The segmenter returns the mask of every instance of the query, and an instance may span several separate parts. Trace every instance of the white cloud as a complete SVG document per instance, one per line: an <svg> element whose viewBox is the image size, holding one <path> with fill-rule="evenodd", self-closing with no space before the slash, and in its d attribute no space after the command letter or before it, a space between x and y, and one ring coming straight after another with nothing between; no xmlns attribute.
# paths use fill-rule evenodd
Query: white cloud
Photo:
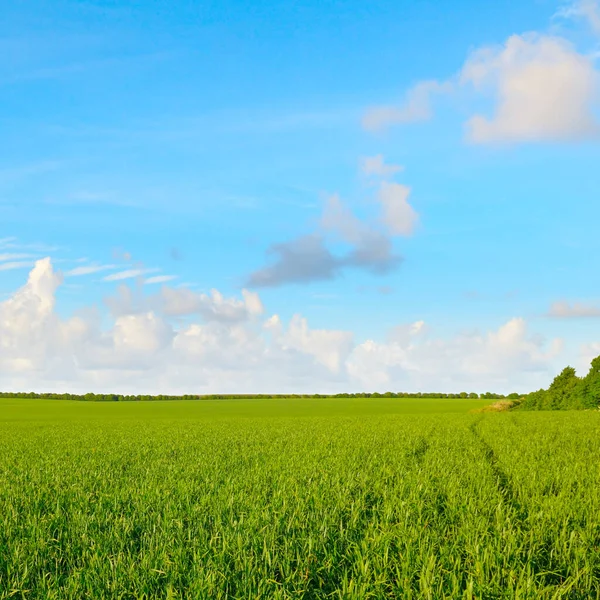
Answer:
<svg viewBox="0 0 600 600"><path fill-rule="evenodd" d="M49 253L57 251L58 247L40 243L22 243L18 241L18 238L12 236L0 239L0 249L6 250L7 249L15 250L21 252Z"/></svg>
<svg viewBox="0 0 600 600"><path fill-rule="evenodd" d="M505 390L526 385L531 389L547 384L550 366L562 349L562 342L557 339L546 345L528 334L525 320L515 317L494 331L484 333L464 334L448 340L426 338L420 339L424 324L420 322L414 324L411 330L402 332L400 339L382 343L367 341L356 346L348 361L348 369L351 376L364 385L372 379L383 385L396 386L404 380L405 385L426 389L436 388L440 391L449 390L457 391L458 387L469 389L485 387Z"/></svg>
<svg viewBox="0 0 600 600"><path fill-rule="evenodd" d="M15 269L30 268L34 265L33 261L13 261L9 262L0 263L0 271L15 270Z"/></svg>
<svg viewBox="0 0 600 600"><path fill-rule="evenodd" d="M115 391L123 393L311 392L411 390L470 391L504 391L536 389L549 383L557 368L553 361L561 350L559 339L546 344L528 333L523 319L512 319L494 331L459 335L449 339L436 338L422 321L394 328L386 342L367 341L356 344L352 332L311 328L303 316L295 314L287 324L276 315L266 315L258 294L243 292L242 299L226 298L214 290L210 295L169 298L171 312L188 314L183 324L166 313L157 301L161 295L139 298L121 292L121 312L113 311L114 318L104 328L99 314L90 309L66 320L55 312L55 294L63 279L53 269L49 258L36 263L26 284L0 305L0 380L2 389L65 391ZM187 302L196 312L191 314L183 309Z"/></svg>
<svg viewBox="0 0 600 600"><path fill-rule="evenodd" d="M146 284L157 284L166 283L175 280L179 276L173 275L158 275L160 276L155 276L148 278L143 282Z"/></svg>
<svg viewBox="0 0 600 600"><path fill-rule="evenodd" d="M600 2L597 0L577 0L577 1L569 3L560 8L556 15L556 16L566 18L583 19L587 21L594 32L600 34Z"/></svg>
<svg viewBox="0 0 600 600"><path fill-rule="evenodd" d="M133 289L123 283L118 287L114 296L109 296L104 298L104 303L109 309L112 316L117 317L123 315L141 312L149 308L145 298L140 296L139 292L139 288Z"/></svg>
<svg viewBox="0 0 600 600"><path fill-rule="evenodd" d="M267 323L267 327L273 331L277 342L284 350L290 349L313 356L317 362L325 366L333 373L339 373L352 348L353 342L353 336L351 332L324 330L311 330L306 319L296 313L292 318L287 329L284 329L278 316L274 315Z"/></svg>
<svg viewBox="0 0 600 600"><path fill-rule="evenodd" d="M590 364L592 360L600 355L600 342L594 342L590 343L584 344L581 347L579 360L572 365L577 369L579 375L586 375L590 368Z"/></svg>
<svg viewBox="0 0 600 600"><path fill-rule="evenodd" d="M31 259L35 258L35 255L23 253L5 253L0 255L0 262L8 261L12 261L24 259Z"/></svg>
<svg viewBox="0 0 600 600"><path fill-rule="evenodd" d="M600 34L600 2L593 0L581 0L578 4L582 15L587 19L590 24L592 28L596 33Z"/></svg>
<svg viewBox="0 0 600 600"><path fill-rule="evenodd" d="M138 277L151 273L156 272L160 269L154 268L151 269L147 268L138 268L136 269L130 269L118 272L104 277L103 281L111 282L116 281L121 281Z"/></svg>
<svg viewBox="0 0 600 600"><path fill-rule="evenodd" d="M231 298L225 298L219 291L214 289L208 294L194 292L184 287L175 289L164 286L155 302L164 314L171 316L179 316L195 314L200 314L207 320L230 321L228 322L242 321L259 316L265 311L258 294L247 290L242 290L242 300Z"/></svg>
<svg viewBox="0 0 600 600"><path fill-rule="evenodd" d="M462 84L472 84L476 91L490 90L496 98L496 108L491 118L480 115L473 116L467 124L469 139L476 143L585 139L600 135L600 128L594 116L594 104L598 100L599 78L591 59L580 54L564 39L534 34L511 36L501 48L496 49L486 48L478 50L467 61L462 70L461 79Z"/></svg>
<svg viewBox="0 0 600 600"><path fill-rule="evenodd" d="M8 314L17 315L28 313L33 317L33 323L36 317L42 318L50 314L54 307L54 297L56 290L62 282L62 277L53 270L50 258L45 258L36 262L35 266L31 271L26 285L14 294L10 300L2 303L2 307Z"/></svg>
<svg viewBox="0 0 600 600"><path fill-rule="evenodd" d="M249 290L243 289L242 291L242 295L244 299L244 304L247 312L249 316L258 316L264 314L264 307L260 298L258 294Z"/></svg>
<svg viewBox="0 0 600 600"><path fill-rule="evenodd" d="M0 375L6 372L17 372L34 370L42 367L53 354L53 350L61 344L65 333L74 325L74 321L60 321L54 313L55 293L62 281L61 276L54 272L49 259L39 260L30 273L26 284L7 300L0 304Z"/></svg>
<svg viewBox="0 0 600 600"><path fill-rule="evenodd" d="M363 128L373 132L385 129L393 125L414 122L430 120L432 113L431 99L433 95L447 92L451 90L450 84L446 82L440 82L433 80L418 83L407 92L404 103L399 106L382 106L369 108L362 119Z"/></svg>
<svg viewBox="0 0 600 600"><path fill-rule="evenodd" d="M382 221L392 235L401 235L406 236L412 233L418 220L418 216L416 212L408 202L411 191L410 187L393 182L387 182L385 181L381 183L378 195L378 199L382 206Z"/></svg>
<svg viewBox="0 0 600 600"><path fill-rule="evenodd" d="M113 331L114 346L117 351L129 351L147 353L152 354L166 347L173 337L172 329L159 317L151 311L143 314L127 315L122 316L116 319Z"/></svg>
<svg viewBox="0 0 600 600"><path fill-rule="evenodd" d="M83 276L100 272L117 268L117 265L95 265L86 265L74 268L66 272L64 276L71 277Z"/></svg>
<svg viewBox="0 0 600 600"><path fill-rule="evenodd" d="M565 301L557 301L552 304L547 315L556 318L575 318L600 317L600 306L589 305L580 303L575 303L571 304Z"/></svg>
<svg viewBox="0 0 600 600"><path fill-rule="evenodd" d="M532 32L519 35L512 35L501 46L480 48L472 52L458 73L443 81L421 81L407 92L405 103L398 107L383 107L368 109L362 121L366 130L375 131L397 124L431 119L432 113L432 97L437 94L448 93L461 94L466 104L487 99L491 101L489 113L476 113L466 121L467 140L476 143L563 141L583 140L600 137L598 114L600 107L600 74L596 68L593 57L579 52L569 41L561 37ZM600 2L596 0L581 0L568 5L559 11L560 16L584 18L600 33Z"/></svg>
<svg viewBox="0 0 600 600"><path fill-rule="evenodd" d="M379 154L371 157L363 157L361 160L360 166L362 173L368 176L389 177L403 170L403 167L399 165L389 164L385 163L383 155Z"/></svg>
<svg viewBox="0 0 600 600"><path fill-rule="evenodd" d="M420 320L412 323L395 326L388 332L388 342L395 343L405 346L409 344L413 338L425 335L427 332L427 327L424 321Z"/></svg>

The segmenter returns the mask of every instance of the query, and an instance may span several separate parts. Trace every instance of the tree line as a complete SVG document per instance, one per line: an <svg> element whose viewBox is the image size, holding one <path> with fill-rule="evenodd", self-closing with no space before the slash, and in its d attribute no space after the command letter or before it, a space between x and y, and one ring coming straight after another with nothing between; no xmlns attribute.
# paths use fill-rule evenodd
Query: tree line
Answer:
<svg viewBox="0 0 600 600"><path fill-rule="evenodd" d="M526 395L519 407L526 410L581 410L599 408L600 402L600 356L592 360L590 369L585 377L577 377L574 367L568 366L553 380L548 389L541 389Z"/></svg>
<svg viewBox="0 0 600 600"><path fill-rule="evenodd" d="M104 402L159 401L196 400L253 399L292 399L345 398L422 398L467 399L516 399L522 396L516 392L507 396L489 392L481 393L469 392L452 393L430 392L387 392L383 393L373 392L326 394L214 394L200 395L196 394L174 395L134 395L89 393L85 394L57 393L13 392L0 392L0 398L14 398L87 401L96 402Z"/></svg>

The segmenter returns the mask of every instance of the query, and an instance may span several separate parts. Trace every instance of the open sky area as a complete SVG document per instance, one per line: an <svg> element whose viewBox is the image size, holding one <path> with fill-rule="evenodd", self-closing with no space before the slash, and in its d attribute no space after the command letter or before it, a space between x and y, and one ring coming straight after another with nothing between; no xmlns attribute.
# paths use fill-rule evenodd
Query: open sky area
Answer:
<svg viewBox="0 0 600 600"><path fill-rule="evenodd" d="M0 386L1 390L143 393L316 393L364 391L526 392L544 386L568 363L583 373L600 350L600 295L596 273L600 248L600 3L596 0L412 1L284 1L32 0L3 3L0 11Z"/></svg>

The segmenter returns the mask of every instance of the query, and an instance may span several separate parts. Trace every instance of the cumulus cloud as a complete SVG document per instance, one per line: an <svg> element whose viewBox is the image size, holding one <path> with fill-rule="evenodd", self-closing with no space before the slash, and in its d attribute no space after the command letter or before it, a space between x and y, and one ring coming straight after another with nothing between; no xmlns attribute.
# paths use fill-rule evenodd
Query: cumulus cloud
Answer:
<svg viewBox="0 0 600 600"><path fill-rule="evenodd" d="M60 345L65 335L71 333L76 334L73 321L60 322L54 314L55 293L63 278L53 270L49 258L37 262L29 275L27 283L7 300L0 304L0 371L22 371L33 370L40 367L52 353L55 348Z"/></svg>
<svg viewBox="0 0 600 600"><path fill-rule="evenodd" d="M590 305L576 302L572 304L565 301L557 301L552 304L548 312L548 316L555 318L561 318L565 319L572 318L579 318L600 317L600 306Z"/></svg>
<svg viewBox="0 0 600 600"><path fill-rule="evenodd" d="M289 324L276 332L263 326L264 306L256 293L244 289L240 298L226 298L215 289L209 294L197 294L164 288L159 295L141 297L140 291L121 286L116 296L107 300L113 319L109 327L102 329L94 313L63 320L54 311L55 293L63 278L53 270L49 258L37 263L25 285L8 300L0 304L0 378L3 388L93 390L116 390L137 392L182 392L290 390L302 384L324 390L330 383L339 380L344 358L349 350L348 333L312 330L303 318L295 316ZM199 319L176 327L169 319L183 315Z"/></svg>
<svg viewBox="0 0 600 600"><path fill-rule="evenodd" d="M423 335L424 323L419 321L408 328L394 331L394 336L386 343L380 343L370 340L356 346L348 360L348 369L351 376L364 384L371 379L382 385L393 385L401 382L421 388L436 386L441 390L460 387L471 388L484 384L495 389L509 389L525 379L545 385L549 366L562 350L562 343L558 338L546 345L536 337L528 334L525 320L514 317L494 331L459 335L449 340L435 339ZM528 373L528 378L523 377L523 373Z"/></svg>
<svg viewBox="0 0 600 600"><path fill-rule="evenodd" d="M165 321L151 311L146 313L120 316L115 322L113 332L114 347L117 352L128 351L135 353L153 354L166 347L173 337L172 329Z"/></svg>
<svg viewBox="0 0 600 600"><path fill-rule="evenodd" d="M104 298L104 303L108 308L113 317L141 312L149 308L147 300L141 293L139 289L133 289L125 284L120 284L113 296L108 296Z"/></svg>
<svg viewBox="0 0 600 600"><path fill-rule="evenodd" d="M344 365L345 360L351 351L353 344L353 337L352 332L324 330L311 330L306 319L299 315L294 315L286 330L283 326L278 316L274 315L266 322L266 328L273 332L276 341L283 350L291 349L302 354L307 354L314 357L318 363L323 365L333 373L340 373Z"/></svg>
<svg viewBox="0 0 600 600"><path fill-rule="evenodd" d="M393 182L382 182L381 186L378 193L378 199L382 207L382 221L392 235L401 235L406 236L412 233L418 220L418 215L408 201L411 191L410 187Z"/></svg>
<svg viewBox="0 0 600 600"><path fill-rule="evenodd" d="M29 274L27 284L13 295L10 299L2 303L3 316L11 315L17 317L23 317L27 314L32 316L32 323L38 318L42 319L51 313L54 307L56 290L62 282L62 276L53 270L50 258L45 258L36 262L34 267Z"/></svg>
<svg viewBox="0 0 600 600"><path fill-rule="evenodd" d="M195 314L200 314L207 320L213 320L229 322L242 321L263 314L264 308L258 294L247 290L242 290L242 299L230 298L225 298L219 291L214 289L208 294L194 292L184 287L176 289L164 287L155 303L161 312L170 316L179 316Z"/></svg>
<svg viewBox="0 0 600 600"><path fill-rule="evenodd" d="M399 325L392 327L388 333L387 337L388 343L395 343L405 347L410 344L412 340L424 335L427 333L427 327L423 319L412 323Z"/></svg>
<svg viewBox="0 0 600 600"><path fill-rule="evenodd" d="M432 115L432 96L448 92L451 88L450 83L432 80L419 82L407 92L404 102L398 106L382 106L369 108L363 117L362 124L365 130L375 132L388 128L393 125L429 120Z"/></svg>
<svg viewBox="0 0 600 600"><path fill-rule="evenodd" d="M244 291L241 298L226 298L216 291L190 296L166 296L167 301L161 305L162 294L140 298L120 291L121 311L114 310L108 324L93 309L65 319L55 311L55 296L63 277L54 271L48 258L35 264L25 285L0 305L0 381L2 389L26 389L54 391L116 391L124 393L192 393L313 392L411 390L492 390L533 389L547 384L554 372L553 360L561 349L558 339L546 344L528 332L523 319L512 319L494 331L461 335L448 339L437 339L422 321L394 328L384 343L371 340L357 343L352 332L311 328L306 318L297 313L286 324L278 315L266 315L258 294Z"/></svg>
<svg viewBox="0 0 600 600"><path fill-rule="evenodd" d="M494 114L490 117L475 115L467 122L468 138L475 143L586 139L600 135L600 127L594 115L594 106L598 99L599 78L592 62L588 57L580 54L564 39L536 34L512 35L501 48L481 48L468 59L461 72L461 83L472 85L476 91L491 91L496 99Z"/></svg>
<svg viewBox="0 0 600 600"><path fill-rule="evenodd" d="M561 37L532 32L509 37L501 46L480 48L471 53L459 71L442 82L422 81L408 91L405 103L398 107L384 107L368 109L363 119L364 128L373 132L397 124L430 119L432 115L432 96L441 93L462 94L466 103L487 98L490 102L489 114L475 114L466 121L466 137L473 143L493 143L585 140L600 137L600 125L597 118L600 96L600 75L591 57L577 51L569 41ZM563 8L559 15L586 18L594 29L600 32L600 4L595 0L581 0Z"/></svg>

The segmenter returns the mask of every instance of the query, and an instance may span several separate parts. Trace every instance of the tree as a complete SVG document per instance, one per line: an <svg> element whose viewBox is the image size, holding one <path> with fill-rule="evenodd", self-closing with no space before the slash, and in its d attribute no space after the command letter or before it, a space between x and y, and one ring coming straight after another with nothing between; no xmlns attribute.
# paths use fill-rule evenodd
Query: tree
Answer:
<svg viewBox="0 0 600 600"><path fill-rule="evenodd" d="M549 409L554 410L564 410L578 407L581 403L581 394L582 392L581 379L577 377L575 369L568 365L553 381L548 390L548 395L547 400Z"/></svg>
<svg viewBox="0 0 600 600"><path fill-rule="evenodd" d="M542 410L546 407L547 401L548 392L544 389L540 389L540 390L530 393L526 396L524 401L521 405L521 408L528 410Z"/></svg>
<svg viewBox="0 0 600 600"><path fill-rule="evenodd" d="M592 360L589 372L582 381L581 392L581 408L597 408L600 404L600 355Z"/></svg>

